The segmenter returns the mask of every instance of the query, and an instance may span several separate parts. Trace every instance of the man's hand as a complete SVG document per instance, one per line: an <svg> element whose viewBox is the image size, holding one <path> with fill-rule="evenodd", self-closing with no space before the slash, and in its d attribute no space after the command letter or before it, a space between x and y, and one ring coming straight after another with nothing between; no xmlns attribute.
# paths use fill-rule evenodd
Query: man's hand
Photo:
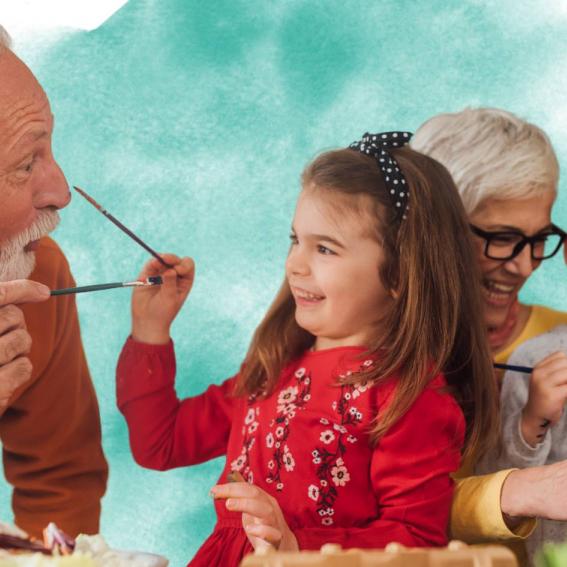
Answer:
<svg viewBox="0 0 567 567"><path fill-rule="evenodd" d="M48 288L41 284L27 280L18 280L9 282L0 282L0 415L4 412L13 393L31 378L32 364L27 356L31 346L31 337L27 331L23 314L16 304L44 301L50 297Z"/></svg>
<svg viewBox="0 0 567 567"><path fill-rule="evenodd" d="M522 420L521 425L522 435L527 443L534 447L543 439L548 427L554 425L560 420L567 398L567 355L562 352L556 352L546 357L536 365L530 379L529 396L528 401L522 413Z"/></svg>
<svg viewBox="0 0 567 567"><path fill-rule="evenodd" d="M215 499L226 499L226 508L231 511L242 512L242 523L247 536L254 549L273 547L281 551L298 551L298 544L295 536L287 524L277 500L258 487L246 482L236 482L227 484L216 485L210 490Z"/></svg>
<svg viewBox="0 0 567 567"><path fill-rule="evenodd" d="M501 493L501 509L504 514L513 518L535 517L563 521L567 521L567 475L567 460L552 464L512 471L506 478Z"/></svg>

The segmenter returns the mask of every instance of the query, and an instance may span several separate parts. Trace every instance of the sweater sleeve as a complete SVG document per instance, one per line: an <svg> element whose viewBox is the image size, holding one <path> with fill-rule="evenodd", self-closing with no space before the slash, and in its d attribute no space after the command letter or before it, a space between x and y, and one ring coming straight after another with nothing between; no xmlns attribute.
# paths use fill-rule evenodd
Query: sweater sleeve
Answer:
<svg viewBox="0 0 567 567"><path fill-rule="evenodd" d="M452 397L429 388L418 399L408 411L382 438L377 445L373 455L370 473L377 505L377 518L370 523L355 528L299 528L293 530L301 549L319 549L323 543L338 543L344 548L381 548L391 542L396 542L412 547L445 545L447 541L447 530L453 490L451 475L458 468L464 436L464 418L460 409Z"/></svg>
<svg viewBox="0 0 567 567"><path fill-rule="evenodd" d="M480 543L497 540L524 539L532 533L536 525L536 520L531 518L526 519L512 531L506 524L503 517L500 502L502 488L507 476L515 469L509 469L486 475L469 477L458 479L452 506L450 531L451 538L461 540L469 544Z"/></svg>
<svg viewBox="0 0 567 567"><path fill-rule="evenodd" d="M530 376L516 372L507 371L504 376L501 394L502 428L502 435L503 447L502 452L497 459L498 468L508 468L513 467L524 468L542 465L546 463L551 449L551 434L548 430L541 442L534 447L530 446L524 439L521 430L521 420L522 412L528 400Z"/></svg>
<svg viewBox="0 0 567 567"><path fill-rule="evenodd" d="M22 306L28 329L32 337L31 359L33 366L32 379L16 392L0 422L5 477L13 486L12 502L16 524L32 535L40 538L43 529L51 521L73 536L83 533L92 534L99 532L100 501L105 491L108 471L101 445L101 434L98 404L84 354L74 296L69 295L51 299L43 303ZM30 278L45 283L53 289L57 287L71 287L75 285L65 258L55 243L49 239L43 239L37 254L37 266Z"/></svg>
<svg viewBox="0 0 567 567"><path fill-rule="evenodd" d="M225 454L230 434L233 413L237 400L231 396L235 378L227 380L221 386L211 385L203 394L180 401L174 390L175 370L175 357L173 343L165 345L150 345L137 342L129 337L124 346L117 366L117 404L127 422L132 453L136 462L147 468L163 470L196 464Z"/></svg>

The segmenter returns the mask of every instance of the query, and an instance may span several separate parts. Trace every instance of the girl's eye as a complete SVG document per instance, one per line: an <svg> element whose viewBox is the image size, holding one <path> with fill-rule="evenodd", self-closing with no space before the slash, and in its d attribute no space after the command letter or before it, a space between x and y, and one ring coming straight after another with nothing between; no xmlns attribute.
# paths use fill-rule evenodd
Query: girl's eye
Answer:
<svg viewBox="0 0 567 567"><path fill-rule="evenodd" d="M293 245L298 243L298 240L296 235L294 234L290 234L289 236L291 244Z"/></svg>
<svg viewBox="0 0 567 567"><path fill-rule="evenodd" d="M335 252L325 246L321 245L318 245L317 248L319 253L325 255L336 255Z"/></svg>

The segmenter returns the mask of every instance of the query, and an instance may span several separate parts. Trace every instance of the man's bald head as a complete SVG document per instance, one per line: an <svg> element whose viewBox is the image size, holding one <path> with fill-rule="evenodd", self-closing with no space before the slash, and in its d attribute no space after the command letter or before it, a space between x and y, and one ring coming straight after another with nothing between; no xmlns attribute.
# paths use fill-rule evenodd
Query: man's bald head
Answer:
<svg viewBox="0 0 567 567"><path fill-rule="evenodd" d="M0 25L0 55L1 55L3 51L12 49L11 48L11 39L9 35L5 29Z"/></svg>
<svg viewBox="0 0 567 567"><path fill-rule="evenodd" d="M66 206L70 198L68 186L64 176L53 156L51 141L53 126L53 118L47 96L31 71L10 49L9 38L4 29L0 28L1 47L0 58L0 281L26 278L33 270L36 250L40 239L54 229L58 221L57 209Z"/></svg>

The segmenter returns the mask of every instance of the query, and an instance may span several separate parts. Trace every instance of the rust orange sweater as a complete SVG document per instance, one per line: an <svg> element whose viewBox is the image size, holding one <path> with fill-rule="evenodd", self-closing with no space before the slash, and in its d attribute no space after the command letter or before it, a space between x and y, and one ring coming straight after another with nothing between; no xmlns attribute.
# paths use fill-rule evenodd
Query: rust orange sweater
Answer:
<svg viewBox="0 0 567 567"><path fill-rule="evenodd" d="M30 357L33 364L32 379L15 393L8 408L0 418L0 436L3 446L4 471L6 478L13 486L13 506L16 524L32 535L38 536L50 520L74 537L79 533L97 533L99 525L100 500L105 491L108 471L107 465L102 449L99 410L82 345L74 294L50 299L43 303L22 306L27 326L33 341ZM66 258L55 242L49 238L43 238L36 253L37 263L30 279L44 283L52 289L75 286Z"/></svg>

